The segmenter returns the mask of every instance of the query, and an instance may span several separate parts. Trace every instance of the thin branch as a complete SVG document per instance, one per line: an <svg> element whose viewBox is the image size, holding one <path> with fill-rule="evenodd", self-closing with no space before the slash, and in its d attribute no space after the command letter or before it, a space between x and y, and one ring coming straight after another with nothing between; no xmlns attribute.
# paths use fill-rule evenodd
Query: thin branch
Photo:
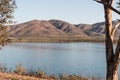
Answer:
<svg viewBox="0 0 120 80"><path fill-rule="evenodd" d="M120 61L120 35L119 38L116 49L113 59L114 59L113 65L114 71L113 69L113 74L118 74L118 69ZM117 70L117 71L116 72L116 70ZM117 78L117 80L118 80L118 79Z"/></svg>
<svg viewBox="0 0 120 80"><path fill-rule="evenodd" d="M111 35L114 36L115 31L116 31L120 24L120 22L118 22L114 27L111 32Z"/></svg>
<svg viewBox="0 0 120 80"><path fill-rule="evenodd" d="M112 5L114 1L115 0L111 0L110 5Z"/></svg>
<svg viewBox="0 0 120 80"><path fill-rule="evenodd" d="M119 11L113 7L110 5L112 5L114 0L111 0L113 1L109 4L107 4L103 1L101 0L93 0L104 5L109 8L115 12L120 15L120 11Z"/></svg>
<svg viewBox="0 0 120 80"><path fill-rule="evenodd" d="M119 60L120 56L120 35L119 37L116 49L114 59L115 62Z"/></svg>
<svg viewBox="0 0 120 80"><path fill-rule="evenodd" d="M104 3L100 0L93 0L99 3Z"/></svg>
<svg viewBox="0 0 120 80"><path fill-rule="evenodd" d="M115 12L120 15L120 11L119 11L110 5L109 4L105 4L105 6L106 6Z"/></svg>

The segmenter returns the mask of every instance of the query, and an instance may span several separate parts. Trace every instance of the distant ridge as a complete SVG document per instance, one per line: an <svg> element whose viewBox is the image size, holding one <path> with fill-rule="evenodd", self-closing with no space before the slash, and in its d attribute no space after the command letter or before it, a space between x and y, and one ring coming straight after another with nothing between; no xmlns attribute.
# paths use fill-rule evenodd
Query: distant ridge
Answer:
<svg viewBox="0 0 120 80"><path fill-rule="evenodd" d="M79 29L74 25L64 21L58 20L49 20L50 23L54 26L56 26L54 27L61 31L65 33L69 36L80 37L86 37L84 38L89 37L80 29Z"/></svg>
<svg viewBox="0 0 120 80"><path fill-rule="evenodd" d="M100 22L93 24L72 24L65 21L60 20L56 20L55 19L51 20L34 20L19 24L10 26L7 27L9 37L35 37L35 36L38 37L77 37L82 39L83 38L104 38L105 34L105 24L104 22ZM120 28L119 26L116 32L116 36L119 36L120 34ZM113 25L115 25L116 21L113 21Z"/></svg>
<svg viewBox="0 0 120 80"><path fill-rule="evenodd" d="M88 36L80 29L79 29L75 26L69 23L63 21L57 20L51 20L47 21L43 20L33 20L28 22L27 22L11 26L8 27L8 30L9 36L59 36L57 37L62 36L64 37L67 36L82 37L87 38Z"/></svg>

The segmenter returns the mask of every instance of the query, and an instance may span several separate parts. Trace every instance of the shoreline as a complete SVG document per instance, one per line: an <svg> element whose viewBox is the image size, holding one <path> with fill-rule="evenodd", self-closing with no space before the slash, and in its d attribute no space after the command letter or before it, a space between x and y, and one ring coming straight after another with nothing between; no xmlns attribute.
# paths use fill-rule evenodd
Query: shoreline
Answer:
<svg viewBox="0 0 120 80"><path fill-rule="evenodd" d="M105 39L103 38L75 38L77 37L72 38L68 37L70 38L46 38L42 37L44 38L16 38L8 39L8 43L67 43L80 42L86 42L99 43L105 43ZM115 38L114 43L117 43L118 39L119 38Z"/></svg>
<svg viewBox="0 0 120 80"><path fill-rule="evenodd" d="M91 42L100 43L104 43L105 41L105 39L103 38L97 37L99 38L87 38L73 37L11 37L13 38L8 38L8 42L11 43L28 43L26 42L30 43L28 42L32 43L30 42L39 43L66 43L79 42ZM117 42L117 39L115 39L115 42Z"/></svg>
<svg viewBox="0 0 120 80"><path fill-rule="evenodd" d="M59 78L58 76L50 75L52 76L47 76L42 78L42 77L41 78L39 74L39 77L34 76L32 75L33 76L27 75L21 75L13 73L4 73L0 72L0 80L106 80L104 78L91 76L91 77L82 76L73 74L74 75L66 75L68 74L59 75ZM44 75L46 74L42 75L43 76L46 76Z"/></svg>

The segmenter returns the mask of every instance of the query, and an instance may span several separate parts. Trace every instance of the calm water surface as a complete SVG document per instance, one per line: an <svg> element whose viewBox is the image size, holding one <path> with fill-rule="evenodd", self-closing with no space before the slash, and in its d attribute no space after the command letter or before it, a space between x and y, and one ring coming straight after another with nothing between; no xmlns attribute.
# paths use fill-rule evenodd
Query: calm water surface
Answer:
<svg viewBox="0 0 120 80"><path fill-rule="evenodd" d="M105 48L104 43L12 43L10 44L9 44L0 50L0 63L6 65L11 68L15 68L16 65L21 64L26 68L29 69L33 68L36 69L40 68L42 70L48 73L49 74L58 74L62 73L71 74L77 74L85 76L92 76L101 77L105 77L106 66L104 65L106 64L105 59Z"/></svg>

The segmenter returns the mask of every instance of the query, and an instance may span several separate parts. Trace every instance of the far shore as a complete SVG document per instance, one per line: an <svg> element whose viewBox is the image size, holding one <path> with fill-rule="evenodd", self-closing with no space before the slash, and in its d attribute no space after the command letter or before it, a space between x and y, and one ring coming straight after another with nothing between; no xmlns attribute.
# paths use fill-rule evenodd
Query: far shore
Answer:
<svg viewBox="0 0 120 80"><path fill-rule="evenodd" d="M23 42L33 42L38 43L36 42L41 43L65 43L78 42L97 42L95 43L99 42L104 43L105 42L105 38L103 37L93 37L89 38L75 37L10 37L8 40L8 42L12 43L16 43L20 42L18 43ZM117 36L114 41L116 43L118 39Z"/></svg>
<svg viewBox="0 0 120 80"><path fill-rule="evenodd" d="M105 38L103 37L93 37L89 38L75 37L10 37L8 40L9 43L65 43L78 42L91 42L100 43L104 43L105 42ZM114 41L116 43L118 39L117 36Z"/></svg>

